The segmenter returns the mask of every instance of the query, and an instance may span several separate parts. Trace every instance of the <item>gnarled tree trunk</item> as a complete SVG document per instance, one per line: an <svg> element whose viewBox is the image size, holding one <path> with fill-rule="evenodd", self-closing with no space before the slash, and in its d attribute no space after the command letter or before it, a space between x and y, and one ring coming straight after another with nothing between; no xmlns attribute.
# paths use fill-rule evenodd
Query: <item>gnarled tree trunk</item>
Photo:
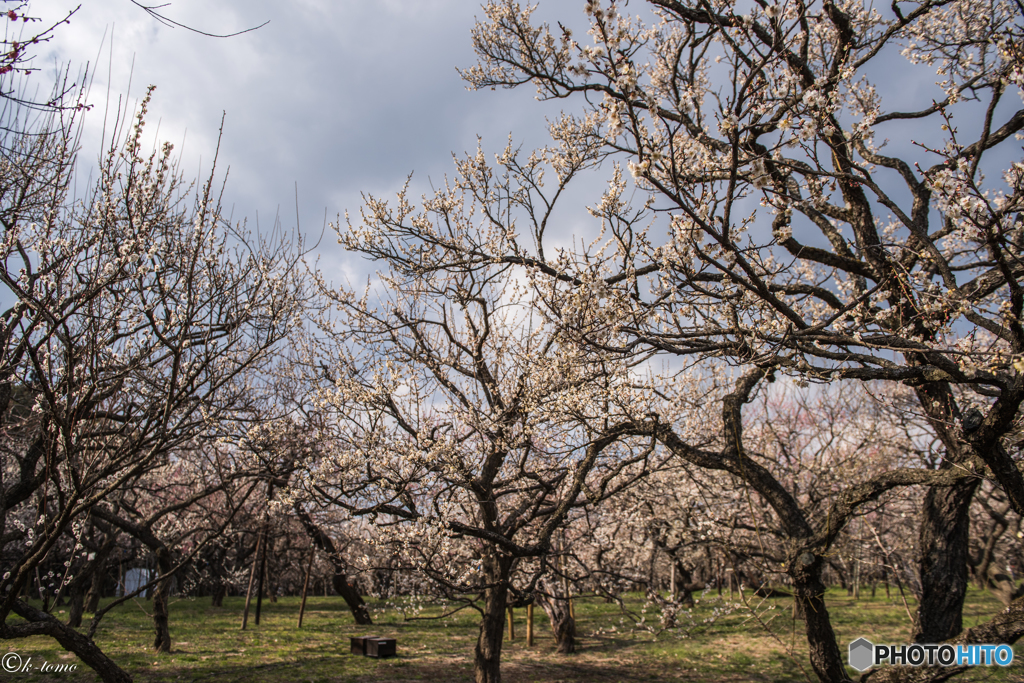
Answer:
<svg viewBox="0 0 1024 683"><path fill-rule="evenodd" d="M845 663L840 652L824 600L825 586L821 580L822 558L808 551L803 551L790 565L789 574L793 581L795 598L799 605L798 609L804 618L811 665L819 679L824 683L843 683L850 680L846 674Z"/></svg>
<svg viewBox="0 0 1024 683"><path fill-rule="evenodd" d="M105 683L132 683L132 678L112 660L103 653L91 639L62 623L51 615L37 609L22 600L14 600L13 611L27 621L26 623L16 624L0 624L0 638L7 639L20 638L36 635L45 635L53 638L66 650L73 653L87 665L95 671Z"/></svg>
<svg viewBox="0 0 1024 683"><path fill-rule="evenodd" d="M575 637L576 633L575 622L570 609L569 596L565 595L558 580L550 581L543 579L537 583L538 593L535 600L543 608L549 619L559 653L566 654L574 653L576 649Z"/></svg>
<svg viewBox="0 0 1024 683"><path fill-rule="evenodd" d="M117 532L93 520L93 524L104 531L105 536L95 553L93 560L89 563L90 586L85 596L84 612L95 613L99 608L99 602L102 597L104 580L106 576L106 567L107 561L116 544Z"/></svg>
<svg viewBox="0 0 1024 683"><path fill-rule="evenodd" d="M156 651L169 653L171 649L171 638L169 630L169 598L173 577L170 573L174 567L168 548L162 548L157 551L158 572L165 578L158 583L153 595L153 618L155 634L153 647Z"/></svg>
<svg viewBox="0 0 1024 683"><path fill-rule="evenodd" d="M962 629L962 610L968 582L968 561L969 511L978 481L971 479L949 487L933 488L928 491L922 505L920 539L920 565L922 592L912 635L914 642L937 643L958 635ZM950 387L945 382L928 382L916 389L917 397L932 427L946 449L946 457L940 469L948 469L957 464L967 464L976 454L962 437L975 427L966 426ZM962 424L959 431L951 427L957 423Z"/></svg>
<svg viewBox="0 0 1024 683"><path fill-rule="evenodd" d="M171 574L174 568L174 562L171 551L163 541L155 535L150 527L121 518L116 513L99 506L91 510L94 516L118 527L141 541L155 554L157 561L157 570L162 578L150 596L153 600L153 618L155 634L153 648L160 652L171 652L171 639L169 631L169 622L168 601L173 578Z"/></svg>
<svg viewBox="0 0 1024 683"><path fill-rule="evenodd" d="M484 589L484 610L474 657L475 683L501 683L500 660L504 634L505 617L508 600L508 581L513 560L499 555L491 549L485 552L482 564L483 574L488 586Z"/></svg>
<svg viewBox="0 0 1024 683"><path fill-rule="evenodd" d="M347 566L340 553L336 548L332 539L315 524L309 514L296 505L295 509L298 517L317 548L326 553L335 572L332 578L332 584L336 592L343 597L352 613L357 625L372 625L372 620L364 600L353 584L347 578Z"/></svg>
<svg viewBox="0 0 1024 683"><path fill-rule="evenodd" d="M938 643L958 635L962 629L962 610L968 584L968 553L969 511L978 480L968 480L950 487L929 489L923 502L920 538L921 558L920 564L922 592L912 638L916 643Z"/></svg>
<svg viewBox="0 0 1024 683"><path fill-rule="evenodd" d="M84 595L82 589L81 584L76 584L71 588L69 599L70 604L68 620L68 626L74 628L80 627L82 623L82 617L84 610Z"/></svg>

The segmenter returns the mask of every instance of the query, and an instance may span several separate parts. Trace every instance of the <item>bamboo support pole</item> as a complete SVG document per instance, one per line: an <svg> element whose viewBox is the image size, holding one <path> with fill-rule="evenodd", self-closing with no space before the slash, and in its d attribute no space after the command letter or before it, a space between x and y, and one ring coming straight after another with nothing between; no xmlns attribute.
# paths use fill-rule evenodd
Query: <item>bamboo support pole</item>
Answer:
<svg viewBox="0 0 1024 683"><path fill-rule="evenodd" d="M534 606L531 602L527 607L527 630L526 634L527 643L527 647L532 647L534 638Z"/></svg>
<svg viewBox="0 0 1024 683"><path fill-rule="evenodd" d="M262 542L262 532L257 537L257 546L254 552L254 558L251 570L249 583L247 589L246 600L243 612L243 619L241 629L246 630L254 582L256 575Z"/></svg>
<svg viewBox="0 0 1024 683"><path fill-rule="evenodd" d="M308 587L311 573L311 569L315 552L315 547L311 544L307 569L302 591L302 595L298 620L298 628L302 627L303 616L306 604Z"/></svg>

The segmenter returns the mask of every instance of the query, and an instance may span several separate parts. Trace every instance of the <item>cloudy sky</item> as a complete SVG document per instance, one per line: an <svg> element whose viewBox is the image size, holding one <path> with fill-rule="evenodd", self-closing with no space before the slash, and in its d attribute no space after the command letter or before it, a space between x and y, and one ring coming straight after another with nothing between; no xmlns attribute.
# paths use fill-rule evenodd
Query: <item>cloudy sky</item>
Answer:
<svg viewBox="0 0 1024 683"><path fill-rule="evenodd" d="M391 197L412 171L415 198L452 172L451 154L474 150L480 134L487 152L501 151L510 133L515 144L529 150L546 142L545 117L555 117L563 104L578 111L579 101L537 103L529 86L512 91L469 92L455 69L475 64L470 32L481 11L479 0L177 0L159 10L172 20L209 33L229 33L269 22L260 29L230 38L212 38L162 24L129 0L36 0L29 14L57 21L80 2L82 7L37 55L37 85L45 90L57 64L93 64L94 78L82 158L88 163L99 155L104 103L121 99L134 106L149 84L157 85L149 129L177 145L186 175L197 177L208 171L223 111L227 114L218 168L230 167L227 202L236 220L244 217L268 230L279 212L285 229L296 223L295 185L302 232L316 239L325 223L347 210L357 217L363 191ZM933 67L909 67L894 48L867 70L879 88L887 111L922 108L938 96ZM342 253L329 229L318 252L328 279L359 281L376 267ZM890 140L887 151L921 157L913 145L931 130L912 124L889 124L879 133ZM581 204L596 201L605 183L597 177L570 199L576 209L561 230L567 238L587 220ZM535 17L552 22L557 18L578 30L583 16L580 3L543 2ZM1017 106L1005 97L1007 109Z"/></svg>
<svg viewBox="0 0 1024 683"><path fill-rule="evenodd" d="M230 33L270 21L258 30L222 40L163 25L128 0L50 0L34 3L29 14L54 21L81 2L81 8L36 57L36 65L52 73L56 64L93 65L94 79L90 97L96 108L87 117L82 159L90 162L98 157L104 102L125 98L133 107L150 83L157 86L148 131L159 127L159 138L175 143L189 177L209 168L223 111L227 113L219 166L231 165L227 196L235 218L259 219L261 230L271 226L278 209L285 228L295 226L295 183L302 229L306 234L319 235L326 214L330 221L346 210L357 216L361 191L392 196L413 171L418 195L452 172L451 154L475 149L479 133L489 151L500 151L510 134L527 149L545 142L544 117L557 115L559 104L538 105L531 90L469 92L455 69L476 63L469 33L481 11L479 3L465 0L275 0L175 0L159 11L175 21L211 33ZM322 247L321 265L364 272L368 269L341 254L329 232ZM48 88L47 73L38 73L39 87Z"/></svg>

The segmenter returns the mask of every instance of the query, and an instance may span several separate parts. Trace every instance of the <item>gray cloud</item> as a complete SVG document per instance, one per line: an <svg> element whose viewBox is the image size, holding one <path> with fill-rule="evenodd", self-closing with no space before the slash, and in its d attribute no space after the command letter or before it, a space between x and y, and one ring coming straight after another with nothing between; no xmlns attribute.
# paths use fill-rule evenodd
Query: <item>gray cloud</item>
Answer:
<svg viewBox="0 0 1024 683"><path fill-rule="evenodd" d="M259 216L261 229L269 226L278 207L285 227L295 225L294 187L297 182L303 232L319 234L325 212L330 220L345 209L358 216L362 191L391 195L413 171L417 195L452 173L451 154L475 149L479 133L490 151L503 147L510 131L527 148L544 143L544 115L557 116L557 103L539 107L525 92L469 92L455 70L475 63L470 34L479 5L465 0L303 1L286 3L257 0L177 0L160 11L176 21L211 33L226 33L271 21L259 30L222 40L164 26L127 0L85 1L69 26L64 26L37 59L42 65L94 63L94 79L90 100L96 107L87 117L82 159L90 164L99 152L104 103L122 98L133 106L150 83L156 85L149 129L178 146L187 176L209 171L222 112L227 114L218 168L231 167L226 196L235 218ZM37 3L33 15L56 18L76 1ZM324 263L338 265L347 258L338 253L332 234L324 240ZM357 272L367 267L352 263Z"/></svg>

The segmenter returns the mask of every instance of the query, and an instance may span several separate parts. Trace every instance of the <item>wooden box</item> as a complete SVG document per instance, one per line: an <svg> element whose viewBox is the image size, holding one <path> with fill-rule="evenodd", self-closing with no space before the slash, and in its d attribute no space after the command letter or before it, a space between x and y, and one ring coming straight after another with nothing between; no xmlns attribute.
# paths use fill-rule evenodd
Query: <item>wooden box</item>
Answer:
<svg viewBox="0 0 1024 683"><path fill-rule="evenodd" d="M388 657L396 655L396 639L386 638L375 637L365 639L366 647L365 655L371 657Z"/></svg>
<svg viewBox="0 0 1024 683"><path fill-rule="evenodd" d="M366 655L367 653L367 641L377 638L376 636L361 636L359 637L351 637L351 654Z"/></svg>

